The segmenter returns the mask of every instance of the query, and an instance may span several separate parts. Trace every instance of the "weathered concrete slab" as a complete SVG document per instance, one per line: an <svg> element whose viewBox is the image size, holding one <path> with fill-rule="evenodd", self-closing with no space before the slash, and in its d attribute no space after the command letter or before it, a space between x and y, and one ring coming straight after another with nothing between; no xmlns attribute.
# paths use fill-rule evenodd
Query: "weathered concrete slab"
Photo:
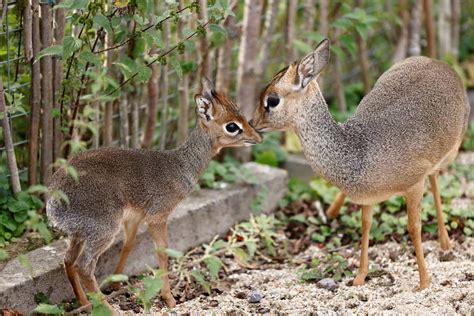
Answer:
<svg viewBox="0 0 474 316"><path fill-rule="evenodd" d="M253 163L249 163L244 166L250 169L256 180L256 185L233 184L221 190L202 190L194 194L180 204L170 217L168 221L169 242L170 248L184 251L212 239L215 235L225 233L233 225L238 222L249 218L251 213L250 205L260 190L265 187L266 195L262 205L262 211L267 213L273 211L286 192L288 176L286 171ZM63 269L63 258L67 245L66 240L58 240L49 245L33 251L26 255L30 261L33 269L32 275L15 259L10 261L0 273L0 308L9 308L21 311L29 311L35 307L34 297L36 293L42 292L47 295L52 303L58 303L65 299L69 299L73 297L72 291ZM146 271L147 266L156 267L157 263L155 259L152 241L143 224L137 236L137 244L128 259L124 273L132 275ZM99 278L112 273L118 260L123 237L121 233L110 249L103 255L99 261L96 274Z"/></svg>
<svg viewBox="0 0 474 316"><path fill-rule="evenodd" d="M287 170L290 177L296 177L308 183L312 178L316 176L314 172L311 167L302 153L300 154L293 154L289 155L283 167Z"/></svg>

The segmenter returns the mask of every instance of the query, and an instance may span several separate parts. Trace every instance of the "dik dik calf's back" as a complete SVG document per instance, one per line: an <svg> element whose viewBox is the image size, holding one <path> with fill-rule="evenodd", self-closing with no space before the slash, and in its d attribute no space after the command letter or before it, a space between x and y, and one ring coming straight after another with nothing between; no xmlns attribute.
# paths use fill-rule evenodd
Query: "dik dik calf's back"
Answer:
<svg viewBox="0 0 474 316"><path fill-rule="evenodd" d="M197 125L184 144L175 150L161 151L106 148L85 152L73 158L68 162L79 172L78 182L61 169L54 174L51 189L61 190L68 196L70 203L51 198L47 204L47 215L53 224L68 234L70 245L64 259L66 272L75 294L81 306L89 303L81 286L81 282L89 292L100 292L94 273L98 258L110 246L122 223L125 233L124 244L115 274L121 273L128 255L133 246L138 226L142 221L146 221L154 241L160 268L166 270L168 257L164 250L167 246L167 233L166 224L168 216L179 202L193 191L201 173L215 154L223 147L249 145L261 142L261 137L248 123L231 100L215 91L210 81L204 79L202 93L195 96L197 118ZM175 306L175 301L171 293L167 276L161 294L167 305L171 307Z"/></svg>

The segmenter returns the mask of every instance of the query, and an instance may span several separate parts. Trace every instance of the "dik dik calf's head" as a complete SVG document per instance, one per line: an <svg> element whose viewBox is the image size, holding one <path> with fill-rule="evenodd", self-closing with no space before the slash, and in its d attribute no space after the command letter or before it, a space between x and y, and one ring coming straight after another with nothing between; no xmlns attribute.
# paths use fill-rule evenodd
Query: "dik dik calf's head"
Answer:
<svg viewBox="0 0 474 316"><path fill-rule="evenodd" d="M310 101L311 95L314 91L309 91L312 85L317 85L316 79L327 64L329 60L329 41L326 39L319 43L314 51L306 56L300 61L294 63L283 69L275 75L270 83L263 91L260 98L260 103L257 107L251 124L259 131L272 130L284 130L291 129L295 123L292 119L298 110Z"/></svg>
<svg viewBox="0 0 474 316"><path fill-rule="evenodd" d="M195 96L196 107L196 111L198 118L198 123L199 127L208 133L213 141L213 146L218 150L225 147L248 146L262 142L262 138L253 127L251 127L245 118L240 112L237 106L228 96L220 94L216 92L211 81L205 78L202 81L202 89L201 93Z"/></svg>

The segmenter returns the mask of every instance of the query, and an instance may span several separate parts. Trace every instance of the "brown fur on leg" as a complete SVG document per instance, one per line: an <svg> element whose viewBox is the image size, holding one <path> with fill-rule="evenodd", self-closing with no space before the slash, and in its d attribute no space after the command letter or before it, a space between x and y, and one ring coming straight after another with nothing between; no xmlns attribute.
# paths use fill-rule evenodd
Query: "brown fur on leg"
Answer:
<svg viewBox="0 0 474 316"><path fill-rule="evenodd" d="M344 200L346 196L343 192L339 192L335 199L332 203L327 211L327 216L331 219L338 217L340 210L344 202Z"/></svg>
<svg viewBox="0 0 474 316"><path fill-rule="evenodd" d="M452 249L451 248L449 237L446 229L443 218L442 206L439 187L438 178L438 172L429 176L432 191L435 203L436 212L437 212L438 233L438 237L441 249L446 250Z"/></svg>
<svg viewBox="0 0 474 316"><path fill-rule="evenodd" d="M370 230L372 222L372 217L373 205L363 205L362 208L362 229L361 250L360 263L358 272L356 277L353 282L353 286L363 285L366 277L368 273L368 254L369 240Z"/></svg>

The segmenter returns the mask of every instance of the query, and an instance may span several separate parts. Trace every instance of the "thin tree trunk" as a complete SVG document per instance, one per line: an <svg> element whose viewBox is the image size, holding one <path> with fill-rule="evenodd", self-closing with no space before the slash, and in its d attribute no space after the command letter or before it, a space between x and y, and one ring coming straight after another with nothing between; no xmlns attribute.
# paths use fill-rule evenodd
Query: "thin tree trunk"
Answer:
<svg viewBox="0 0 474 316"><path fill-rule="evenodd" d="M58 114L60 111L60 101L59 99L60 95L62 76L63 68L62 59L55 57L53 60L53 98L54 110L55 108ZM65 14L64 9L55 9L55 18L54 41L54 45L62 45L64 36L65 28ZM63 135L61 131L61 126L60 117L53 118L53 161L60 157L61 153L61 147L63 140Z"/></svg>
<svg viewBox="0 0 474 316"><path fill-rule="evenodd" d="M188 135L188 124L189 102L189 74L184 74L182 78L178 88L179 94L179 106L177 143L180 144L184 142ZM183 39L183 34L184 22L182 18L180 18L177 24L177 33L179 40ZM182 57L184 61L188 60L188 55L185 50ZM182 9L184 7L183 0L179 0L179 9Z"/></svg>
<svg viewBox="0 0 474 316"><path fill-rule="evenodd" d="M201 37L198 42L199 50L200 54L199 67L199 71L198 69L199 74L198 79L204 76L210 79L212 74L210 62L209 47L208 40L208 36L206 32L206 35ZM202 21L208 21L208 12L207 8L208 2L207 0L199 0L199 19Z"/></svg>
<svg viewBox="0 0 474 316"><path fill-rule="evenodd" d="M245 116L250 117L254 109L256 100L256 84L257 84L255 71L256 67L256 59L258 51L258 46L260 27L260 20L262 4L262 0L255 1L249 0L245 0L244 16L242 26L243 30L241 40L239 55L238 79L237 84L237 102Z"/></svg>
<svg viewBox="0 0 474 316"><path fill-rule="evenodd" d="M432 58L436 58L436 42L434 22L433 5L433 0L423 0L424 13L425 17L425 27L427 39L427 56Z"/></svg>
<svg viewBox="0 0 474 316"><path fill-rule="evenodd" d="M452 52L452 43L451 39L452 35L451 24L452 15L451 0L440 0L439 9L438 29L439 47L439 58L442 59L446 56L445 55Z"/></svg>
<svg viewBox="0 0 474 316"><path fill-rule="evenodd" d="M95 132L92 136L92 145L94 149L100 148L100 105L99 101L94 101L92 105L92 106L94 110L93 120L93 124L95 129Z"/></svg>
<svg viewBox="0 0 474 316"><path fill-rule="evenodd" d="M343 83L342 78L342 64L340 59L337 54L333 54L334 68L334 86L337 103L339 112L346 113L347 109L345 96ZM333 33L333 41L334 45L337 45L340 34L340 29L335 29Z"/></svg>
<svg viewBox="0 0 474 316"><path fill-rule="evenodd" d="M162 104L160 122L160 150L164 150L166 147L166 140L167 126L168 114L167 116L168 108L168 65L162 65L161 70L161 92ZM168 49L169 45L170 37L170 26L168 21L163 23L163 37L165 45L165 49Z"/></svg>
<svg viewBox="0 0 474 316"><path fill-rule="evenodd" d="M6 109L4 89L3 82L0 75L0 113L2 117L2 124L5 147L8 165L12 187L13 193L16 194L21 191L21 187L16 159L13 144L12 134L11 134L9 118L8 113Z"/></svg>
<svg viewBox="0 0 474 316"><path fill-rule="evenodd" d="M31 60L33 55L32 40L32 11L31 0L27 0L26 3L25 7L23 10L23 36L24 54L25 62L29 63Z"/></svg>
<svg viewBox="0 0 474 316"><path fill-rule="evenodd" d="M139 136L139 98L138 98L136 90L134 90L128 94L129 101L128 102L131 109L131 147L134 148L138 148L140 147ZM137 89L136 85L132 88Z"/></svg>
<svg viewBox="0 0 474 316"><path fill-rule="evenodd" d="M303 14L304 20L304 31L307 32L312 32L314 29L314 23L316 15L316 7L315 0L305 0L304 5L304 16ZM308 38L307 42L308 44L312 45L312 40Z"/></svg>
<svg viewBox="0 0 474 316"><path fill-rule="evenodd" d="M233 41L237 36L236 33L237 33L234 16L228 16L224 22L223 25L227 32L227 35L223 43L219 49L218 54L216 82L216 89L221 92L226 94L230 94L231 76L232 47ZM233 10L237 4L237 0L235 0L230 4L230 8ZM274 1L276 0L269 0Z"/></svg>
<svg viewBox="0 0 474 316"><path fill-rule="evenodd" d="M361 70L362 80L364 89L364 93L367 94L370 90L369 66L368 58L367 43L365 39L361 35L357 33L356 36L356 42L358 49L358 57L359 63ZM363 9L363 4L362 0L355 0L355 6Z"/></svg>
<svg viewBox="0 0 474 316"><path fill-rule="evenodd" d="M319 26L318 31L326 38L328 38L329 34L329 5L328 0L320 0L319 3L319 10L320 8L319 17ZM321 90L324 90L324 79L321 75L318 79L318 83L321 88Z"/></svg>
<svg viewBox="0 0 474 316"><path fill-rule="evenodd" d="M128 103L127 96L126 94L122 94L120 101L119 117L120 119L120 144L122 148L128 148L129 146L129 132L128 111Z"/></svg>
<svg viewBox="0 0 474 316"><path fill-rule="evenodd" d="M153 140L154 131L156 126L158 105L159 78L159 74L160 74L158 65L153 64L151 68L151 75L149 80L147 84L148 88L148 112L147 116L142 144L143 148L150 148ZM152 51L152 53L156 53L155 47Z"/></svg>
<svg viewBox="0 0 474 316"><path fill-rule="evenodd" d="M276 23L276 18L278 11L280 0L268 0L267 6L267 10L265 14L264 30L262 36L262 44L260 48L260 54L258 72L258 80L263 82L263 74L265 71L269 61L269 57L271 48L272 40L275 30Z"/></svg>
<svg viewBox="0 0 474 316"><path fill-rule="evenodd" d="M41 107L40 101L41 95L40 62L34 62L38 54L41 49L40 36L39 7L39 0L34 0L31 2L32 18L32 31L31 35L32 37L32 57L30 61L31 69L31 74L30 113L29 140L28 147L28 184L32 185L37 183L38 158L39 142L40 107Z"/></svg>
<svg viewBox="0 0 474 316"><path fill-rule="evenodd" d="M286 17L285 31L286 61L288 65L293 62L295 58L294 53L295 22L296 18L296 10L297 0L287 0Z"/></svg>
<svg viewBox="0 0 474 316"><path fill-rule="evenodd" d="M104 119L103 136L103 142L106 147L112 145L113 137L113 115L114 103L118 101L109 101L105 103ZM106 59L105 66L107 69L108 76L112 78L114 77L114 71L113 73L112 68L114 57L114 50L109 50L106 54ZM109 47L113 46L113 40L111 34L107 34L106 44L108 48Z"/></svg>
<svg viewBox="0 0 474 316"><path fill-rule="evenodd" d="M41 79L42 123L42 128L41 161L42 181L45 185L49 185L52 174L52 170L51 166L53 161L53 122L51 112L53 105L53 87L52 60L51 56L46 56L41 59ZM51 46L52 42L51 13L51 9L50 5L46 3L41 5L41 33L42 49Z"/></svg>
<svg viewBox="0 0 474 316"><path fill-rule="evenodd" d="M459 50L460 31L460 27L461 1L459 0L452 0L452 18L451 29L452 33L451 38L451 47L452 53L456 60L458 58Z"/></svg>
<svg viewBox="0 0 474 316"><path fill-rule="evenodd" d="M396 47L392 60L392 64L398 62L406 58L407 54L409 37L409 32L408 28L410 17L407 0L401 0L400 3L400 18L401 20L400 33L398 37L398 41Z"/></svg>
<svg viewBox="0 0 474 316"><path fill-rule="evenodd" d="M421 53L420 38L421 26L422 4L422 0L416 0L413 5L411 10L410 29L410 33L408 51L409 56L419 56Z"/></svg>

